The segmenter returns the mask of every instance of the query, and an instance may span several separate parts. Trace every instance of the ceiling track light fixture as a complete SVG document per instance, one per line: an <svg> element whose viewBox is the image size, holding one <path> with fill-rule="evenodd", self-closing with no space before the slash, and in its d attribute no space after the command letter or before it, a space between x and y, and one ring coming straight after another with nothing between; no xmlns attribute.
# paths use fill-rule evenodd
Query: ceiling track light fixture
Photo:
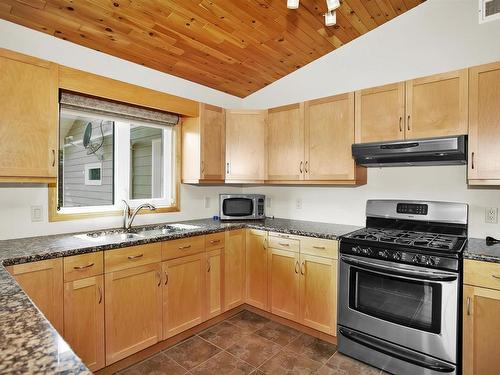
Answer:
<svg viewBox="0 0 500 375"><path fill-rule="evenodd" d="M340 6L340 0L326 0L327 9L327 13L324 14L325 20L325 26L334 26L336 23L336 11ZM287 0L287 8L290 9L298 9L300 0Z"/></svg>

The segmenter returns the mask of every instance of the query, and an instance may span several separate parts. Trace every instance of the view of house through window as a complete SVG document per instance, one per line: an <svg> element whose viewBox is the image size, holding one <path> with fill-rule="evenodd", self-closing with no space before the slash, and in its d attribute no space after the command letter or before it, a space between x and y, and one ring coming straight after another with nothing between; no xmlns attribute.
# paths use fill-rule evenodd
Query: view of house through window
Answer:
<svg viewBox="0 0 500 375"><path fill-rule="evenodd" d="M173 144L172 127L153 123L130 120L123 118L70 109L61 109L60 118L60 159L58 185L58 211L72 213L108 210L121 208L123 199L134 205L147 201L159 206L168 206L172 204L174 191L172 185L174 181Z"/></svg>

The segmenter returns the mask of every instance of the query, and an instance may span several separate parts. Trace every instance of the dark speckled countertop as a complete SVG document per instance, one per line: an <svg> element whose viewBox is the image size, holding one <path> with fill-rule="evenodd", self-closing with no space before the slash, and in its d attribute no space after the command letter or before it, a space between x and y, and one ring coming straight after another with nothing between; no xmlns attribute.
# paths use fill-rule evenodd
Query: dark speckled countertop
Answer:
<svg viewBox="0 0 500 375"><path fill-rule="evenodd" d="M466 249L464 251L464 258L467 259L483 261L500 263L500 244L496 244L491 246L486 245L486 239L469 238Z"/></svg>
<svg viewBox="0 0 500 375"><path fill-rule="evenodd" d="M119 248L148 243L206 234L228 230L248 227L276 232L330 239L335 239L342 235L358 229L354 226L281 219L270 219L254 222L221 222L208 219L187 221L181 223L200 227L167 234L110 242L82 238L81 233L65 234L0 241L0 284L0 373L45 373L86 374L90 372L31 301L3 266Z"/></svg>

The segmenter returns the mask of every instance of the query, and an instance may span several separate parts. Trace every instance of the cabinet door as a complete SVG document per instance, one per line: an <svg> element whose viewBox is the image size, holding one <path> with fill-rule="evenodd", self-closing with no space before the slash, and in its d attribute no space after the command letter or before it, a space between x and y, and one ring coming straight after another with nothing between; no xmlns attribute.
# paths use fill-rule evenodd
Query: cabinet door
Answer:
<svg viewBox="0 0 500 375"><path fill-rule="evenodd" d="M61 333L63 332L63 275L62 258L54 259L16 265L7 267L8 271L13 275L15 279L30 298L55 328Z"/></svg>
<svg viewBox="0 0 500 375"><path fill-rule="evenodd" d="M433 137L467 134L468 130L468 69L455 71L412 80L406 82L406 139Z"/></svg>
<svg viewBox="0 0 500 375"><path fill-rule="evenodd" d="M305 175L306 180L353 180L355 176L355 163L352 156L351 146L354 141L355 130L354 125L354 93L349 93L307 102L305 109L305 121L306 137L305 150L306 154Z"/></svg>
<svg viewBox="0 0 500 375"><path fill-rule="evenodd" d="M37 178L53 178L57 176L58 159L57 155L58 103L57 65L4 50L0 50L0 113L0 137L2 144L0 151L0 177L10 178L15 181L14 176L22 179Z"/></svg>
<svg viewBox="0 0 500 375"><path fill-rule="evenodd" d="M357 91L355 94L355 110L356 132L355 143L359 143L400 140L404 139L404 117L405 95L405 83L403 82Z"/></svg>
<svg viewBox="0 0 500 375"><path fill-rule="evenodd" d="M64 283L64 338L91 371L97 371L105 366L105 356L104 347L105 343L104 330L104 300L103 275L73 281Z"/></svg>
<svg viewBox="0 0 500 375"><path fill-rule="evenodd" d="M468 179L491 180L500 179L500 157L498 151L498 139L500 139L500 127L498 123L500 116L500 63L494 63L471 68L469 71L470 80L469 85L469 105L470 117L468 146L469 144L469 156Z"/></svg>
<svg viewBox="0 0 500 375"><path fill-rule="evenodd" d="M499 343L500 331L500 291L495 290L464 285L463 338L463 357L464 375L494 375L498 374L498 358L500 358L500 347Z"/></svg>
<svg viewBox="0 0 500 375"><path fill-rule="evenodd" d="M268 111L268 180L281 181L296 181L304 179L304 116L303 103L270 109Z"/></svg>
<svg viewBox="0 0 500 375"><path fill-rule="evenodd" d="M267 278L268 274L267 265L268 258L267 251L267 232L262 230L248 229L246 235L246 303L267 311L268 301Z"/></svg>
<svg viewBox="0 0 500 375"><path fill-rule="evenodd" d="M224 248L213 250L206 254L207 265L206 278L206 291L207 295L206 302L207 310L205 318L210 319L221 314L224 310L223 302L224 280Z"/></svg>
<svg viewBox="0 0 500 375"><path fill-rule="evenodd" d="M270 312L291 320L299 321L299 253L274 249L270 249L269 254L269 296Z"/></svg>
<svg viewBox="0 0 500 375"><path fill-rule="evenodd" d="M241 229L239 230L226 231L225 236L225 249L224 258L225 270L224 268L225 278L224 282L225 286L224 305L226 310L228 310L238 306L245 302L245 276L246 272L245 257L245 230Z"/></svg>
<svg viewBox="0 0 500 375"><path fill-rule="evenodd" d="M205 283L206 271L205 254L201 253L194 255L188 256L167 261L162 263L164 275L163 310L163 339L173 336L202 322L205 309Z"/></svg>
<svg viewBox="0 0 500 375"><path fill-rule="evenodd" d="M260 111L226 110L226 180L230 182L263 182L266 178L266 139L267 117L267 110Z"/></svg>
<svg viewBox="0 0 500 375"><path fill-rule="evenodd" d="M106 365L109 365L156 343L162 339L162 310L161 263L155 263L105 274L105 319L106 341Z"/></svg>
<svg viewBox="0 0 500 375"><path fill-rule="evenodd" d="M203 103L200 110L201 120L201 179L211 181L223 181L225 174L224 166L225 162L225 114L222 108L204 104Z"/></svg>
<svg viewBox="0 0 500 375"><path fill-rule="evenodd" d="M337 264L336 260L309 255L301 254L300 259L300 320L302 324L332 335L336 335L336 322Z"/></svg>

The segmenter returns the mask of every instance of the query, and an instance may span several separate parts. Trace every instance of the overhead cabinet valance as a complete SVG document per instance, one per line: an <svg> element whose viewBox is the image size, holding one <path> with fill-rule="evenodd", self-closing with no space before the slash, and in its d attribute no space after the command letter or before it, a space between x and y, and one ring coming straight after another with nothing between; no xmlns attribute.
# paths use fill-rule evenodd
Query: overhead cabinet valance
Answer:
<svg viewBox="0 0 500 375"><path fill-rule="evenodd" d="M179 115L171 113L138 106L134 106L126 104L93 97L86 96L66 91L62 91L60 95L60 105L62 109L76 110L90 112L101 115L118 117L134 121L148 122L168 126L173 126L178 124L180 119Z"/></svg>

